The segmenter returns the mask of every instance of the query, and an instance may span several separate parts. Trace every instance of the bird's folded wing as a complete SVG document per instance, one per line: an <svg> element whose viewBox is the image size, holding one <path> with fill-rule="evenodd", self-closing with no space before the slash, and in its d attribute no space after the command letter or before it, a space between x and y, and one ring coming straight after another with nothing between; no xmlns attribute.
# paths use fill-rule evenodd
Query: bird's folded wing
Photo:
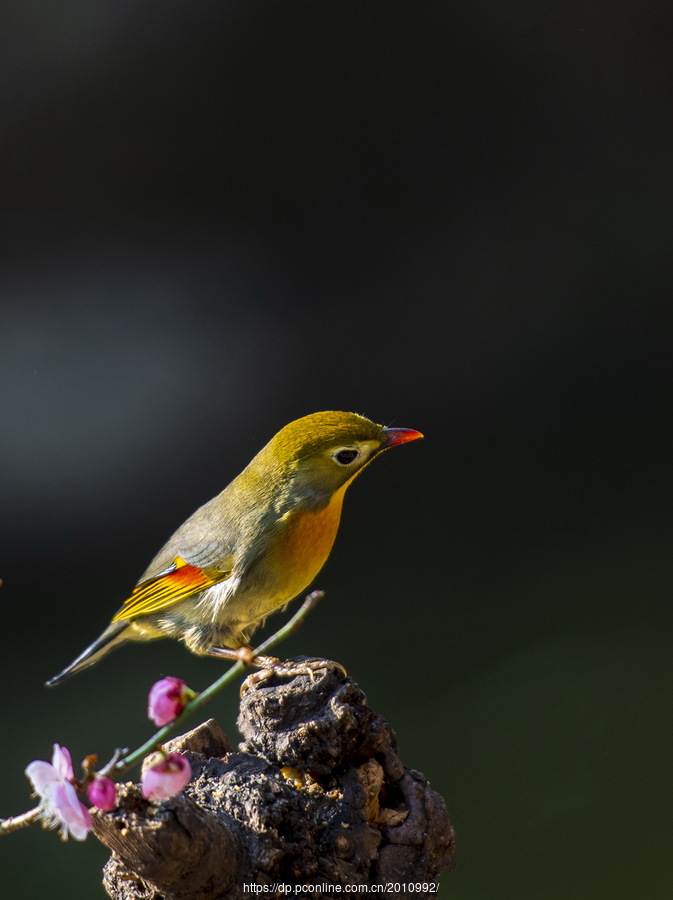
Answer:
<svg viewBox="0 0 673 900"><path fill-rule="evenodd" d="M159 573L139 583L113 619L114 622L130 619L157 612L230 577L230 573L211 568L207 571L189 563L178 556L171 565Z"/></svg>

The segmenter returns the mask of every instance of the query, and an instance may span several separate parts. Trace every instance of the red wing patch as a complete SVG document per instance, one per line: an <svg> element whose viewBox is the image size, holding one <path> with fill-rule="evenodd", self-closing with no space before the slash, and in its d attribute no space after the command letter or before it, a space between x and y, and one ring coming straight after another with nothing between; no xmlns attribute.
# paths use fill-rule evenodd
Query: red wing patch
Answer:
<svg viewBox="0 0 673 900"><path fill-rule="evenodd" d="M230 573L217 573L220 577L213 578L197 566L190 565L178 556L172 568L138 585L113 619L113 622L130 619L157 612L186 598L228 577Z"/></svg>

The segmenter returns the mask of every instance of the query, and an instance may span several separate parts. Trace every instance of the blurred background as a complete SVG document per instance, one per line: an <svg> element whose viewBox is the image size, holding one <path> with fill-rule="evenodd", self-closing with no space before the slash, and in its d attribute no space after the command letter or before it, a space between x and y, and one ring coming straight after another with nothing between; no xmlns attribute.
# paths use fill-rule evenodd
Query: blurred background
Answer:
<svg viewBox="0 0 673 900"><path fill-rule="evenodd" d="M321 409L352 409L384 423L421 429L427 440L385 455L349 493L335 551L316 583L328 596L281 652L339 659L396 729L405 763L424 772L446 799L458 836L457 870L443 878L440 894L462 900L669 898L673 799L671 689L671 297L672 179L670 9L667 3L478 1L467 3L184 2L7 0L1 11L0 302L2 668L4 713L0 816L32 806L23 767L63 742L76 760L146 739L146 690L163 674L179 675L197 690L215 679L222 665L194 657L173 641L126 648L55 690L42 686L102 630L164 540L195 508L221 490L278 429L293 418ZM91 837L82 845L33 828L0 840L1 865L13 897L104 898L99 873L108 853ZM207 710L237 740L235 689Z"/></svg>

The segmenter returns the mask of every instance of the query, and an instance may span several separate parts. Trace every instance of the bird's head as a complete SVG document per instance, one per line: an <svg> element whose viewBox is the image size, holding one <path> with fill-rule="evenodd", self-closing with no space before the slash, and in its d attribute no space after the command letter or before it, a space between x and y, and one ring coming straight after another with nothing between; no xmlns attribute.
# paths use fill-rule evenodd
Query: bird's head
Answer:
<svg viewBox="0 0 673 900"><path fill-rule="evenodd" d="M419 431L403 428L387 428L355 413L336 411L326 411L305 416L286 425L254 459L252 465L275 481L291 482L293 493L312 504L321 505L329 500L336 491L345 486L379 453L395 445L412 441L424 437Z"/></svg>

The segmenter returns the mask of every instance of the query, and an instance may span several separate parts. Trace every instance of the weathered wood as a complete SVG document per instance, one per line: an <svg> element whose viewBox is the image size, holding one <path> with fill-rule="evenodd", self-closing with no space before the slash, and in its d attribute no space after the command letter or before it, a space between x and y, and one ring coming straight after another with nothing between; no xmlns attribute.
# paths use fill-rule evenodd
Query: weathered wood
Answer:
<svg viewBox="0 0 673 900"><path fill-rule="evenodd" d="M365 885L435 881L440 872L451 867L455 838L442 798L432 790L422 774L406 768L399 759L395 736L388 724L367 706L364 694L337 664L321 659L319 667L309 673L258 680L253 674L244 685L238 724L244 740L236 753L213 720L170 742L166 747L185 753L192 766L193 779L182 794L156 806L143 799L137 786L125 785L117 811L94 814L94 832L113 853L105 869L104 885L114 900L238 900L251 894L243 885L267 885L267 896L282 896L285 885ZM435 895L416 891L417 898Z"/></svg>

